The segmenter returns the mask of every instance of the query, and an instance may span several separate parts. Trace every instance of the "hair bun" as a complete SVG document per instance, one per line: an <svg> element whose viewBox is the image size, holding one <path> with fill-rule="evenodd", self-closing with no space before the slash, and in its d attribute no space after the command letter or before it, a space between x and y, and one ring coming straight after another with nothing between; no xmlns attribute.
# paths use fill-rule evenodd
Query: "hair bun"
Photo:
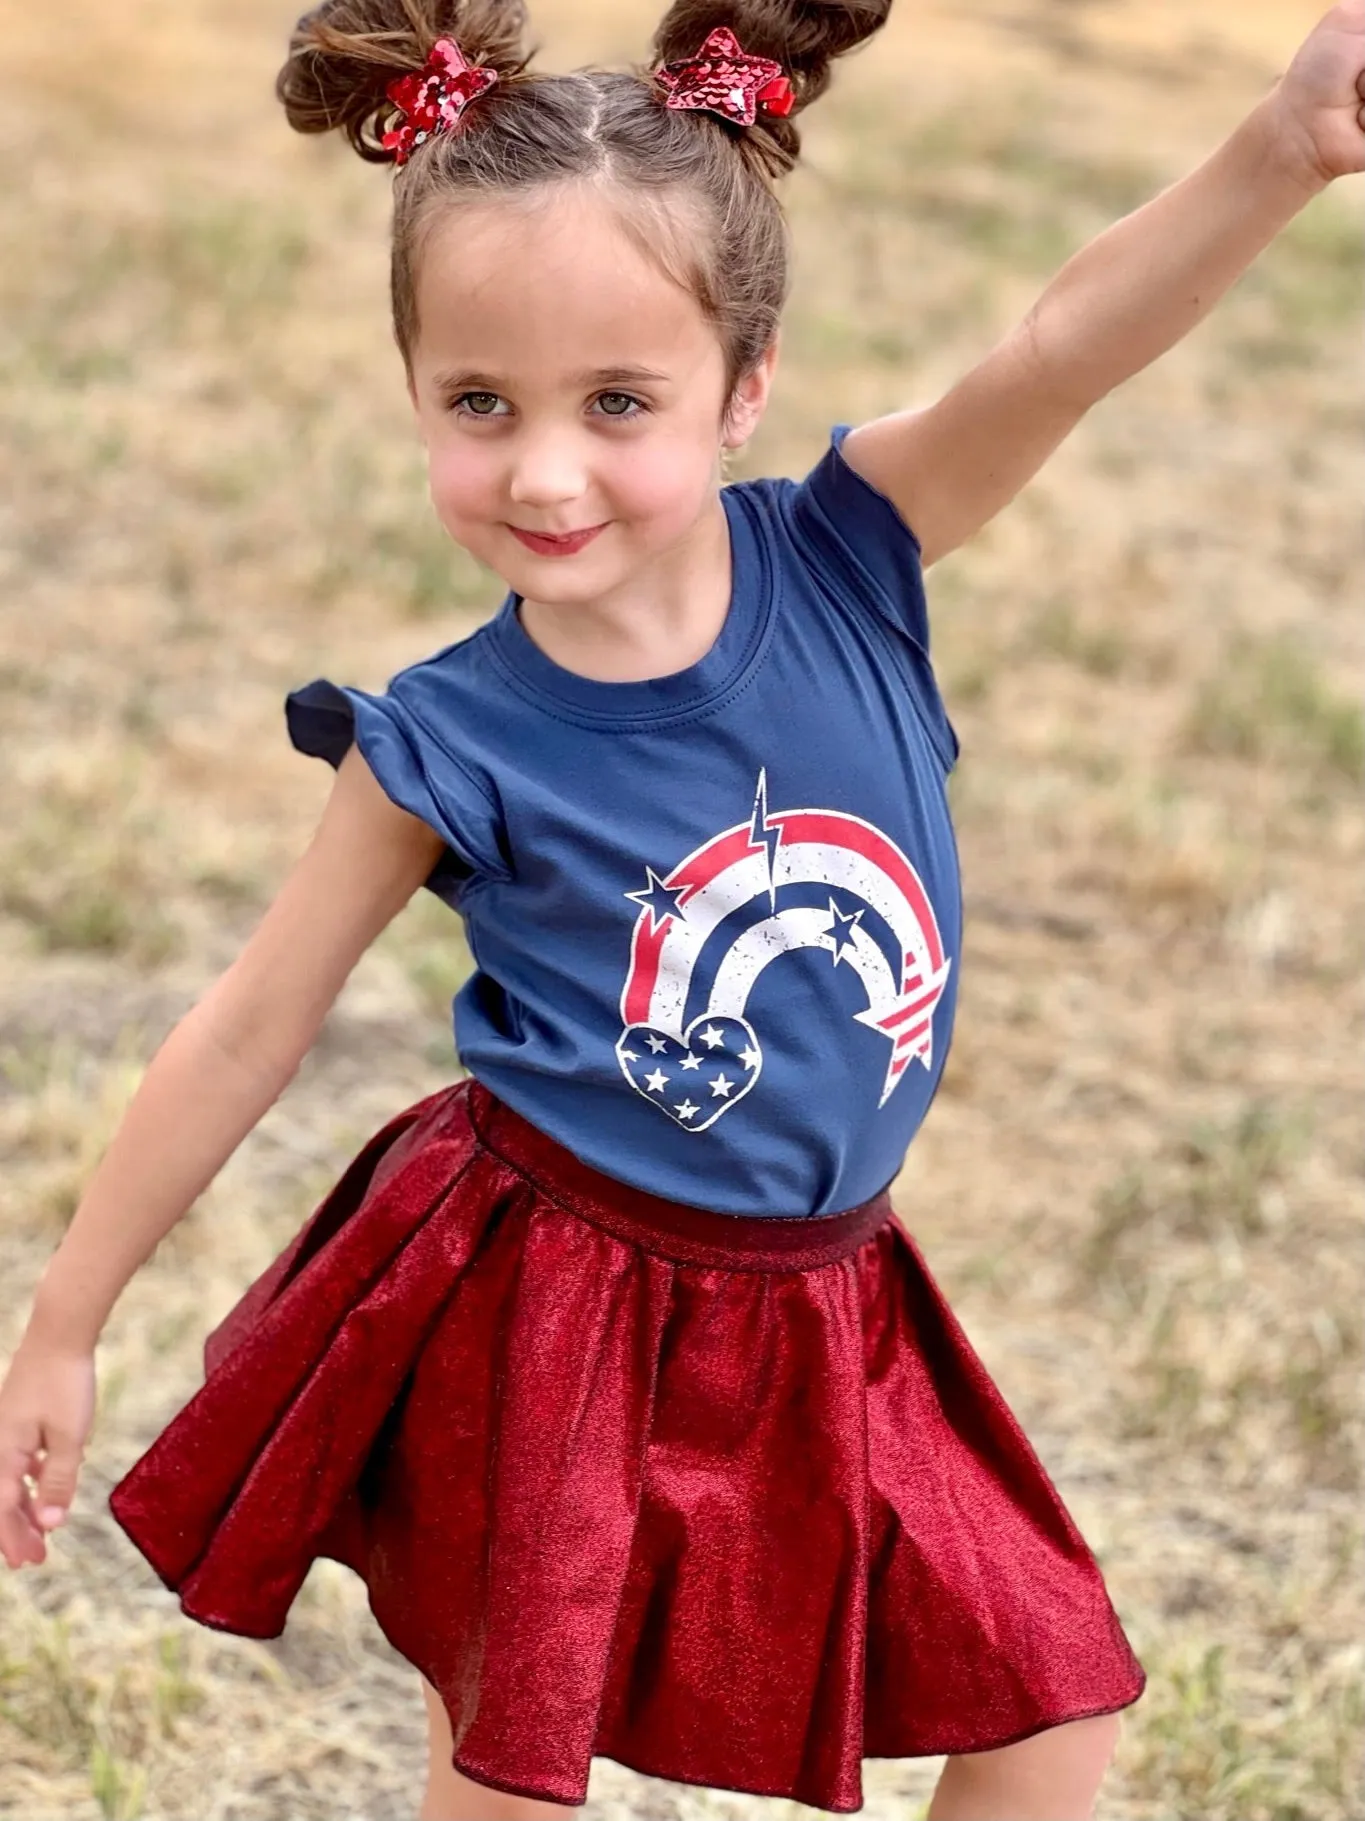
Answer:
<svg viewBox="0 0 1365 1821"><path fill-rule="evenodd" d="M456 40L469 62L495 68L501 77L520 74L529 59L523 43L528 17L522 0L326 0L299 20L291 37L290 53L277 78L276 91L292 127L303 134L341 130L355 150L370 162L393 162L393 153L380 143L396 112L386 92L395 78L423 67L435 43L444 36Z"/></svg>
<svg viewBox="0 0 1365 1821"><path fill-rule="evenodd" d="M730 27L745 53L778 61L791 80L794 95L793 116L822 96L830 84L832 60L868 40L886 21L892 0L676 0L656 32L654 51L659 64L691 59L716 27ZM755 127L737 130L769 175L780 175L796 163L800 148L799 134L791 119L761 114Z"/></svg>

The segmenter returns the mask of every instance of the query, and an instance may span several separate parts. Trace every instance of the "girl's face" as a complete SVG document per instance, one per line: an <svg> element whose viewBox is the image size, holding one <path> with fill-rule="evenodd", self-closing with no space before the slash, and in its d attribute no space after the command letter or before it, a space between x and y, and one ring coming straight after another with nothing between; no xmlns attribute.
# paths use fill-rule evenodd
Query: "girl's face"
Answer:
<svg viewBox="0 0 1365 1821"><path fill-rule="evenodd" d="M527 206L465 205L432 228L417 274L418 340L412 352L412 394L428 453L431 495L449 534L528 600L563 605L600 600L683 544L716 502L722 448L738 447L751 434L766 401L776 350L727 402L722 347L696 302L635 247L599 194L586 187L564 187Z"/></svg>

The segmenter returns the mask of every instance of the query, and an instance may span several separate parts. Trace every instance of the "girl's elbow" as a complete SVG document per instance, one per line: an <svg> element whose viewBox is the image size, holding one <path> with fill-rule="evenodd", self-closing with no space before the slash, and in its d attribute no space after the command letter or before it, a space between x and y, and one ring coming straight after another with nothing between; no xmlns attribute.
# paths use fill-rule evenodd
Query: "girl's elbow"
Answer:
<svg viewBox="0 0 1365 1821"><path fill-rule="evenodd" d="M262 990L244 974L238 959L193 1008L186 1021L198 1024L205 1039L275 1098L293 1081L314 1043L335 995L325 998L295 990Z"/></svg>

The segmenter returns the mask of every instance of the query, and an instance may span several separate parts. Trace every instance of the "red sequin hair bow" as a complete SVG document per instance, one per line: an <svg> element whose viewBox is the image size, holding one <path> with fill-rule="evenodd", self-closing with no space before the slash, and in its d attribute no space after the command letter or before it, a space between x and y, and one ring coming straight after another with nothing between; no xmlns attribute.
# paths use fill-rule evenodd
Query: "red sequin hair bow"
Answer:
<svg viewBox="0 0 1365 1821"><path fill-rule="evenodd" d="M424 67L390 83L386 91L387 97L405 117L402 124L382 137L383 148L393 151L396 164L405 164L416 149L437 133L455 130L467 105L498 82L498 72L490 67L470 66L457 44L449 38L436 41Z"/></svg>
<svg viewBox="0 0 1365 1821"><path fill-rule="evenodd" d="M666 91L668 108L710 111L738 125L752 128L760 111L782 118L791 113L795 98L792 85L781 64L765 58L745 54L731 29L720 27L712 31L693 58L667 63L654 72L654 80Z"/></svg>

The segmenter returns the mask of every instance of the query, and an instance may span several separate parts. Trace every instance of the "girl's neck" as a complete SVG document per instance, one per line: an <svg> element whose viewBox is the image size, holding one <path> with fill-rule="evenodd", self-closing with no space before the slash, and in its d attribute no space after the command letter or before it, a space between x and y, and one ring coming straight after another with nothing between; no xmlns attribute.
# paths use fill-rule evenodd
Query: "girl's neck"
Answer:
<svg viewBox="0 0 1365 1821"><path fill-rule="evenodd" d="M594 682L639 682L677 673L700 661L717 641L728 614L733 586L730 537L725 506L718 494L690 532L652 564L633 573L619 587L591 602L549 606L522 597L517 613L524 632L545 655L562 668Z"/></svg>

